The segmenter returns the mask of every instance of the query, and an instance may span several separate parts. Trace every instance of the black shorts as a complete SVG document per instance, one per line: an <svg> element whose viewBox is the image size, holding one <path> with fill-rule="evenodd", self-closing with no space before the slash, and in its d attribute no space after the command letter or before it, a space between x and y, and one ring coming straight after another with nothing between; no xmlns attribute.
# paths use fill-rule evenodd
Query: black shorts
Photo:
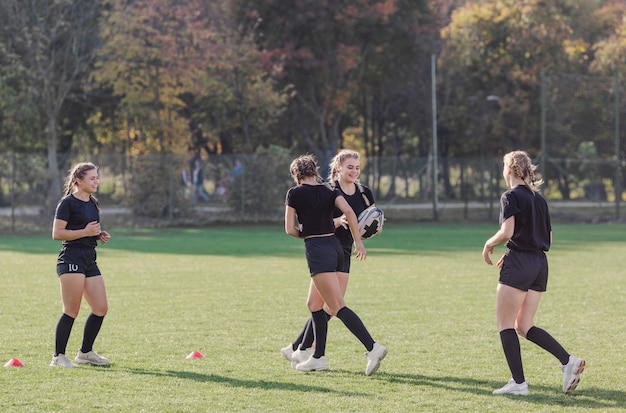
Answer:
<svg viewBox="0 0 626 413"><path fill-rule="evenodd" d="M510 286L523 291L531 290L541 292L546 291L548 278L548 264L545 252L541 251L532 252L507 249L500 272L499 283Z"/></svg>
<svg viewBox="0 0 626 413"><path fill-rule="evenodd" d="M343 250L339 241L335 236L325 236L323 237L314 237L305 239L305 252L311 276L321 273L334 272L341 271L343 265L344 257Z"/></svg>
<svg viewBox="0 0 626 413"><path fill-rule="evenodd" d="M87 277L99 276L101 273L96 262L96 251L94 248L64 247L59 254L57 262L57 275L60 276L67 273L76 273L83 274Z"/></svg>
<svg viewBox="0 0 626 413"><path fill-rule="evenodd" d="M348 245L342 245L344 259L343 257L343 264L339 270L338 269L339 272L348 273L350 272L351 259L352 251L352 244Z"/></svg>

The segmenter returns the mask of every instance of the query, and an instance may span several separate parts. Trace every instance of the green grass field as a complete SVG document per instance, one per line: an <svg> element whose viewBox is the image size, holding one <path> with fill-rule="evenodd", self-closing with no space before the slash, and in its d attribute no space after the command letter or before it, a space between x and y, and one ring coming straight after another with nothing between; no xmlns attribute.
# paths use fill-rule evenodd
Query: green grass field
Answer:
<svg viewBox="0 0 626 413"><path fill-rule="evenodd" d="M561 394L562 375L557 360L528 341L521 339L525 371L532 395L524 398L494 396L490 393L510 379L495 323L494 297L498 270L482 263L482 243L498 228L494 225L402 225L389 223L381 236L367 241L368 255L366 262L354 262L346 303L359 314L376 340L388 347L389 353L376 374L366 378L364 348L338 320L330 320L327 354L331 369L324 372L298 373L280 355L278 350L294 339L308 316L305 301L309 280L301 242L285 235L280 226L196 229L111 230L112 241L99 249L98 261L108 288L110 310L94 348L113 362L107 367L82 366L78 369L55 369L48 367L53 350L54 328L62 310L54 262L61 244L47 236L5 237L0 238L0 363L17 356L26 367L0 368L0 412L199 412L212 411L295 412L492 412L609 412L626 411L626 334L624 327L626 308L626 227L622 225L555 225L549 283L536 323L549 331L572 353L588 361L581 383L573 395ZM84 304L70 339L67 353L73 357L80 344L88 307ZM196 349L206 357L188 361L185 356Z"/></svg>

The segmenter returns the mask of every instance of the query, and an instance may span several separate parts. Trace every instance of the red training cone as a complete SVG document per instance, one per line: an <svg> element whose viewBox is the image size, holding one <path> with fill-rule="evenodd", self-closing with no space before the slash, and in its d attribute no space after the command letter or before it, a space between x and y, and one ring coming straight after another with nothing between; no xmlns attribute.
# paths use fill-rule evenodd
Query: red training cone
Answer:
<svg viewBox="0 0 626 413"><path fill-rule="evenodd" d="M16 358L13 358L10 360L5 364L4 363L4 367L24 367L24 365L20 360Z"/></svg>
<svg viewBox="0 0 626 413"><path fill-rule="evenodd" d="M203 354L197 351L192 351L188 356L187 354L186 359L197 359L205 357L203 355Z"/></svg>

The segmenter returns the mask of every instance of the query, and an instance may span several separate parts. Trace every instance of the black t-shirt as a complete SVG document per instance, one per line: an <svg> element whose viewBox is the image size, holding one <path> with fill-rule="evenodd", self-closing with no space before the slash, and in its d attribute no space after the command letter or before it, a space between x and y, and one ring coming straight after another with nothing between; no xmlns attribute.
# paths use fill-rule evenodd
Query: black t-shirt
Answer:
<svg viewBox="0 0 626 413"><path fill-rule="evenodd" d="M70 194L62 199L57 205L55 215L55 219L59 219L67 222L66 229L71 230L77 230L84 229L89 222L95 221L99 222L100 218L98 208L93 200L83 201ZM89 237L84 237L74 240L62 242L63 246L75 246L93 248L97 247L97 236L91 236Z"/></svg>
<svg viewBox="0 0 626 413"><path fill-rule="evenodd" d="M335 229L333 222L334 201L339 194L325 185L315 185L301 184L289 189L286 195L286 199L285 203L296 210L298 220L302 225L301 236L304 237L312 235L318 235L334 233Z"/></svg>
<svg viewBox="0 0 626 413"><path fill-rule="evenodd" d="M506 245L509 249L524 251L548 251L550 248L550 240L551 224L547 202L539 193L533 191L524 185L519 185L512 189L505 192L501 198L500 224L512 216L515 216L515 226L513 235Z"/></svg>
<svg viewBox="0 0 626 413"><path fill-rule="evenodd" d="M351 195L347 195L337 183L335 189L338 193L344 197L357 216L367 208L363 195L366 196L369 201L369 206L375 203L373 195L371 191L368 187L361 185L363 189L363 194L360 191L357 185L355 183L355 192ZM350 230L341 226L336 228L335 234L343 246L351 246L353 242L353 238ZM344 213L339 209L335 207L333 217L335 218L340 217Z"/></svg>

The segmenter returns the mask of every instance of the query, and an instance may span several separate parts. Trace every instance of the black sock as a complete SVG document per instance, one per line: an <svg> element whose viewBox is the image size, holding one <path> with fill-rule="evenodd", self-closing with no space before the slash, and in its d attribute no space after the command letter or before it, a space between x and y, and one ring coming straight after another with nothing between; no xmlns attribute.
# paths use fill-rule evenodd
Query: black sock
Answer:
<svg viewBox="0 0 626 413"><path fill-rule="evenodd" d="M313 357L318 358L324 356L327 336L328 319L325 312L322 310L312 312L314 336L315 341L316 345Z"/></svg>
<svg viewBox="0 0 626 413"><path fill-rule="evenodd" d="M306 322L301 332L294 342L292 342L292 350L295 351L298 349L308 333L309 330L311 330L311 335L313 334L312 329L312 319L313 318L309 317Z"/></svg>
<svg viewBox="0 0 626 413"><path fill-rule="evenodd" d="M301 350L305 350L312 347L315 339L314 334L312 322L311 324L306 326L306 331L304 332L304 336L302 341L299 347ZM324 311L325 316L326 314L327 320L330 320L331 316Z"/></svg>
<svg viewBox="0 0 626 413"><path fill-rule="evenodd" d="M506 329L501 331L500 332L500 337L507 362L513 378L515 382L519 384L525 381L521 356L519 339L515 329Z"/></svg>
<svg viewBox="0 0 626 413"><path fill-rule="evenodd" d="M304 332L303 338L299 347L302 350L304 350L312 347L313 343L315 339L314 333L314 329L312 319L310 319L311 321L312 322L308 323Z"/></svg>
<svg viewBox="0 0 626 413"><path fill-rule="evenodd" d="M73 325L75 319L64 313L60 318L58 322L56 327L55 342L55 357L61 354L65 354L67 345Z"/></svg>
<svg viewBox="0 0 626 413"><path fill-rule="evenodd" d="M337 318L339 318L344 324L362 343L365 347L367 351L371 351L373 349L374 341L367 329L357 314L347 307L343 307L337 314Z"/></svg>
<svg viewBox="0 0 626 413"><path fill-rule="evenodd" d="M83 341L81 349L81 352L86 353L92 351L95 340L99 332L103 322L104 316L97 316L91 312L86 321L84 332Z"/></svg>
<svg viewBox="0 0 626 413"><path fill-rule="evenodd" d="M548 332L533 325L528 331L526 335L527 339L539 346L553 355L564 365L568 364L570 355L561 345L558 341L551 336Z"/></svg>

